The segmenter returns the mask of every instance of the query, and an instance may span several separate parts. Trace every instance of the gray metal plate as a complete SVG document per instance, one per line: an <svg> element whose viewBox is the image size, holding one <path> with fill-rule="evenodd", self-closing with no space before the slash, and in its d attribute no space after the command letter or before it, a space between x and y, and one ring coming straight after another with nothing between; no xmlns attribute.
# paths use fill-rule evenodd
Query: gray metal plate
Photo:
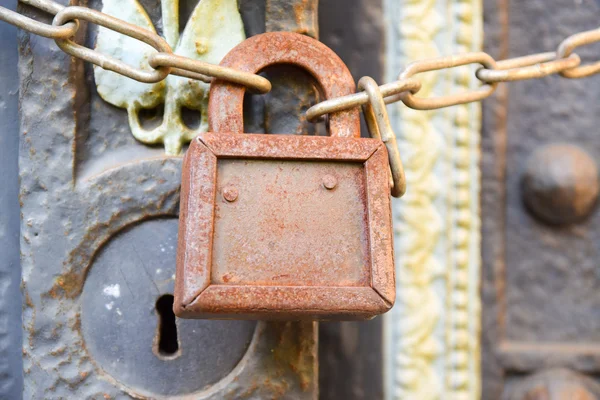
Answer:
<svg viewBox="0 0 600 400"><path fill-rule="evenodd" d="M231 372L245 353L253 335L256 323L251 321L209 321L176 319L177 352L159 344L162 334L160 324L168 323L155 306L163 294L172 294L174 289L175 257L178 224L176 219L155 219L136 225L117 234L100 250L88 275L81 298L81 329L87 350L100 368L112 378L139 393L170 395L193 393L213 384Z"/></svg>

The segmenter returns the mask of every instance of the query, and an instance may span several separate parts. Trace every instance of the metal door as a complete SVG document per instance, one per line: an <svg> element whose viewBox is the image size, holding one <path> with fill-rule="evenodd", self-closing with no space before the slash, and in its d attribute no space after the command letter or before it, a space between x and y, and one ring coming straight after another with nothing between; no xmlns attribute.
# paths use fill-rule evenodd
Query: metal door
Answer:
<svg viewBox="0 0 600 400"><path fill-rule="evenodd" d="M595 204L598 184L588 184L575 197L570 187L596 171L600 148L597 134L600 79L596 76L580 80L567 80L555 77L518 83L501 88L495 99L485 102L482 137L482 231L483 235L482 336L483 398L495 399L556 398L600 398L597 376L600 371L598 345L600 338L598 306L600 299L598 228L599 217L597 209L579 206L588 199ZM536 49L552 49L567 35L597 27L600 14L600 3L593 1L495 1L485 2L486 50L499 59L530 53ZM534 187L543 181L556 188L556 198L537 198ZM577 50L584 60L595 60L598 54L598 46L588 46ZM563 221L556 221L556 215L566 216Z"/></svg>

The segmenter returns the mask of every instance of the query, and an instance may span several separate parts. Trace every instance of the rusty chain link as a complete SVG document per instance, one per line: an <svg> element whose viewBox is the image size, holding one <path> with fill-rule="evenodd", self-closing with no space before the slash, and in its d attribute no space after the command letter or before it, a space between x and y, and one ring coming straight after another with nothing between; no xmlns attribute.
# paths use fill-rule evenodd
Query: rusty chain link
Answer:
<svg viewBox="0 0 600 400"><path fill-rule="evenodd" d="M53 39L62 50L71 55L93 63L101 67L139 81L151 83L165 79L167 75L172 74L208 82L216 78L240 84L255 92L264 93L270 91L271 85L268 80L258 75L175 55L165 40L153 32L92 9L76 6L63 6L50 0L21 0L19 1L55 16L51 26L0 6L0 19L32 33ZM581 66L581 59L574 51L579 47L600 41L600 28L571 35L561 43L556 52L541 53L496 62L489 54L476 52L413 62L401 72L397 81L378 86L386 104L401 101L408 107L420 110L431 110L483 100L494 92L498 83L540 78L555 74L568 78L584 78L600 72L600 61ZM121 61L80 45L71 40L79 29L79 20L85 20L147 43L158 51L150 55L146 69L132 67ZM421 73L473 64L481 64L474 74L483 84L472 91L435 98L425 98L416 96L422 84L415 76ZM311 107L306 113L308 120L313 121L326 114L365 105L370 102L370 97L365 90L352 95L326 100Z"/></svg>
<svg viewBox="0 0 600 400"><path fill-rule="evenodd" d="M358 90L364 90L369 98L369 102L363 105L363 111L368 127L371 136L380 139L385 145L387 149L391 175L391 195L395 197L401 197L406 192L406 179L398 148L396 141L396 137L392 129L385 105L384 98L379 86L373 78L366 76L359 80L358 85Z"/></svg>

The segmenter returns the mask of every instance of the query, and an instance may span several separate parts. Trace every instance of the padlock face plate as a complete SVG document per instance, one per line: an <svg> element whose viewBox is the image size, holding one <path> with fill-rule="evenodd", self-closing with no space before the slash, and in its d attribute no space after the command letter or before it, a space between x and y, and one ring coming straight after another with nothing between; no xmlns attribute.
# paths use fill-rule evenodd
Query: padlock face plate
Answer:
<svg viewBox="0 0 600 400"><path fill-rule="evenodd" d="M394 304L395 292L389 185L389 168L386 149L381 141L374 139L296 136L287 135L221 134L206 133L194 140L186 155L183 168L175 298L175 311L178 316L190 318L241 319L366 319L385 312Z"/></svg>
<svg viewBox="0 0 600 400"><path fill-rule="evenodd" d="M366 205L365 200L365 170L361 162L282 161L231 159L217 160L217 184L211 276L211 283L239 285L318 286L367 286L370 280L370 263ZM224 198L223 192L229 190L237 191L237 200L229 202ZM323 180L330 179L336 186L327 190Z"/></svg>

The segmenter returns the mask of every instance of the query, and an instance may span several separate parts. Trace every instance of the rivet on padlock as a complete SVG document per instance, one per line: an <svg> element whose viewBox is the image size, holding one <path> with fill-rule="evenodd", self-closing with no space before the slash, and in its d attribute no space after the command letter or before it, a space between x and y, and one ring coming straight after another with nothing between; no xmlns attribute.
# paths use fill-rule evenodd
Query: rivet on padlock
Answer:
<svg viewBox="0 0 600 400"><path fill-rule="evenodd" d="M389 310L395 301L394 267L388 156L384 143L380 139L360 138L359 112L355 109L331 114L329 119L330 137L283 135L243 134L243 86L217 80L212 83L209 104L209 124L211 133L202 134L192 141L183 164L175 302L174 309L178 316L188 318L239 319L367 319ZM224 58L221 65L255 73L270 65L284 63L302 67L316 78L326 99L355 93L355 84L347 68L335 53L320 42L299 34L278 32L254 36L241 43Z"/></svg>
<svg viewBox="0 0 600 400"><path fill-rule="evenodd" d="M223 197L229 202L233 202L237 199L239 194L237 189L235 187L231 186L226 186L223 190Z"/></svg>
<svg viewBox="0 0 600 400"><path fill-rule="evenodd" d="M337 185L337 180L334 176L330 175L325 175L323 178L323 185L326 189L331 190L333 190Z"/></svg>

